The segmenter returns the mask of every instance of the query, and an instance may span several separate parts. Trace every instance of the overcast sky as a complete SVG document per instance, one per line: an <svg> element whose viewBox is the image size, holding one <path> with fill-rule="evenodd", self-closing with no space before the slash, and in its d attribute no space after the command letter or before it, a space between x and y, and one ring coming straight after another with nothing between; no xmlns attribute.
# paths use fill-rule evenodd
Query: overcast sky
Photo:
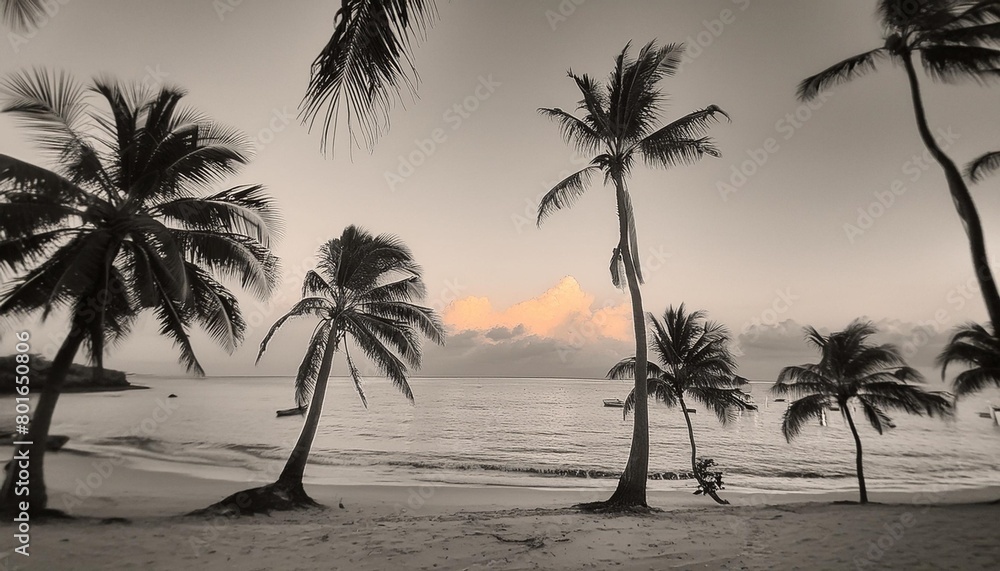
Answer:
<svg viewBox="0 0 1000 571"><path fill-rule="evenodd" d="M893 329L900 344L913 340L912 324L934 321L940 333L916 357L927 365L947 328L986 315L974 284L966 240L938 166L923 163L904 72L888 65L879 73L831 91L809 109L795 100L797 82L839 60L881 44L872 0L504 1L440 1L440 20L414 52L421 79L419 98L393 111L391 129L371 154L348 146L342 136L333 159L321 155L318 132L310 133L294 119L312 60L330 35L337 1L303 0L290 3L259 0L98 0L59 2L57 12L31 37L10 36L0 44L0 73L33 66L62 67L83 80L101 72L152 85L161 81L187 88L189 102L210 116L249 133L258 143L257 158L232 183L264 183L278 200L289 230L276 250L289 274L271 304L245 304L251 327L245 347L230 358L199 335L197 348L209 374L293 374L310 328L290 326L258 368L253 367L254 352L268 325L298 296L298 276L312 264L316 246L352 223L403 237L426 270L430 304L443 312L452 334L448 347L428 349L421 375L602 376L613 362L629 353L628 296L611 285L606 264L618 237L612 192L598 184L574 208L556 213L539 230L532 222L539 195L584 161L561 141L557 127L535 113L539 106L573 108L579 97L566 69L605 77L625 42L688 42L690 55L679 73L661 84L670 97L663 121L715 103L734 119L712 130L725 157L662 172L637 168L631 186L647 283L642 291L647 309L660 315L669 303L704 309L738 334L756 321L766 328L742 335L743 374L771 379L781 366L811 358L801 341L801 323L837 330L857 316L867 315ZM997 147L997 90L927 85L929 119L954 157L963 163ZM132 372L178 373L172 348L146 323L109 361ZM992 253L1000 253L1000 178L974 188ZM0 152L41 162L9 117L0 117ZM60 341L58 328L31 325L50 356Z"/></svg>

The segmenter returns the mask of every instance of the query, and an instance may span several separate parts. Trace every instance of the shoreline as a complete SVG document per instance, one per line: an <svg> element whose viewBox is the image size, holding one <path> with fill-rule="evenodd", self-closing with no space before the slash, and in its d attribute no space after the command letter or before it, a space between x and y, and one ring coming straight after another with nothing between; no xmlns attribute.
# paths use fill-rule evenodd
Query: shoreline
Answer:
<svg viewBox="0 0 1000 571"><path fill-rule="evenodd" d="M573 508L573 504L607 498L610 489L573 490L494 486L375 484L327 485L306 483L306 490L325 508L234 518L183 515L266 481L244 480L237 470L227 479L208 479L182 473L177 465L172 472L140 469L107 457L58 453L47 459L51 508L61 508L66 497L79 499L71 520L48 520L32 527L31 558L9 560L19 569L239 569L347 569L360 571L390 569L463 570L526 569L576 570L583 569L843 569L988 568L1000 559L1000 535L992 524L1000 513L1000 505L982 503L1000 498L1000 486L977 490L900 493L872 491L873 504L842 503L857 498L829 494L759 494L725 491L733 506L719 506L707 498L677 491L650 491L649 503L660 510L649 515L594 515ZM0 540L0 563L14 546L9 535Z"/></svg>

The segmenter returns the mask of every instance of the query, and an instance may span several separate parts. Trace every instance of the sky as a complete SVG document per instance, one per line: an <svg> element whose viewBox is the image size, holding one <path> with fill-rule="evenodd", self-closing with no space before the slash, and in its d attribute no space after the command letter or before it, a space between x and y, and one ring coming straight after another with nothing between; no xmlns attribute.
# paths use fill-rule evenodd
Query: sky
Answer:
<svg viewBox="0 0 1000 571"><path fill-rule="evenodd" d="M391 115L391 127L371 152L351 147L342 130L332 157L320 151L320 134L297 121L297 107L309 78L309 65L331 33L337 1L315 0L282 3L259 0L59 0L37 31L0 40L0 75L36 66L67 70L83 81L100 73L151 85L166 83L188 89L187 102L220 122L243 130L256 142L256 158L229 184L261 183L275 196L285 221L285 235L275 248L285 269L281 285L266 304L241 294L250 327L243 347L230 356L196 333L196 352L210 375L293 375L312 327L308 322L286 327L257 367L255 351L268 326L298 298L300 278L314 264L316 247L352 224L401 236L424 268L429 294L424 303L440 311L450 332L446 347L427 347L419 375L602 377L614 362L633 353L627 294L610 284L607 261L618 237L613 194L597 180L582 200L536 227L533 218L540 194L588 161L562 142L557 127L536 113L538 107L574 108L580 96L566 70L604 78L626 42L686 42L687 56L678 73L660 84L669 97L663 122L715 103L733 118L711 129L723 157L667 170L637 168L630 183L646 280L642 290L645 308L658 316L672 303L705 310L735 333L742 375L772 380L782 366L815 360L802 341L802 325L837 331L859 315L872 319L927 373L949 329L968 320L985 320L963 231L939 168L923 159L903 70L886 65L878 73L832 89L809 107L795 100L797 82L838 61L882 44L872 0L669 0L458 0L438 2L440 19L414 51L420 81L417 98L405 96ZM961 164L996 148L997 91L981 87L934 85L927 81L925 93L930 122L946 148ZM148 320L109 358L108 365L139 373L180 374L175 352ZM1000 177L974 188L991 252L1000 253ZM11 117L0 116L0 152L34 162L44 162ZM39 352L54 355L65 329L56 317L46 324L28 322Z"/></svg>

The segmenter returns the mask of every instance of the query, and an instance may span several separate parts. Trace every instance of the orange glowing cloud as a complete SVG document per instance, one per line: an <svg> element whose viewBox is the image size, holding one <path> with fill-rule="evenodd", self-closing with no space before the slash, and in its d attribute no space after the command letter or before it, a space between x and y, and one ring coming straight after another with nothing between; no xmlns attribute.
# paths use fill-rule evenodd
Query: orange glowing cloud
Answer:
<svg viewBox="0 0 1000 571"><path fill-rule="evenodd" d="M606 337L623 340L632 339L629 303L594 308L594 296L583 291L575 278L567 276L554 286L536 297L520 302L502 310L495 309L487 297L468 297L457 300L444 309L443 315L445 323L455 330L487 330L497 327L512 329L520 325L528 334L559 339L578 340Z"/></svg>

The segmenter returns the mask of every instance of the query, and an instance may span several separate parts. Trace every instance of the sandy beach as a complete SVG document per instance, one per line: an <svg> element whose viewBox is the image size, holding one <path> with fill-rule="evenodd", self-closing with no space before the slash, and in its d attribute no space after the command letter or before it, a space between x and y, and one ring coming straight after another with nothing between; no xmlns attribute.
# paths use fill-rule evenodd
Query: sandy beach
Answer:
<svg viewBox="0 0 1000 571"><path fill-rule="evenodd" d="M172 471L138 469L123 463L93 488L80 488L79 475L98 472L94 457L53 453L48 470L54 507L78 497L73 520L44 522L32 528L31 557L7 556L6 569L299 569L721 569L995 569L1000 557L1000 533L995 526L1000 506L984 503L1000 496L1000 488L917 494L873 492L874 505L844 504L844 495L728 493L732 506L722 507L682 491L650 493L650 503L663 511L647 516L606 516L581 513L570 506L602 497L604 490L528 489L511 487L354 485L307 487L325 509L233 519L183 516L254 483L185 476L180 464ZM14 545L6 533L1 548L7 553Z"/></svg>

